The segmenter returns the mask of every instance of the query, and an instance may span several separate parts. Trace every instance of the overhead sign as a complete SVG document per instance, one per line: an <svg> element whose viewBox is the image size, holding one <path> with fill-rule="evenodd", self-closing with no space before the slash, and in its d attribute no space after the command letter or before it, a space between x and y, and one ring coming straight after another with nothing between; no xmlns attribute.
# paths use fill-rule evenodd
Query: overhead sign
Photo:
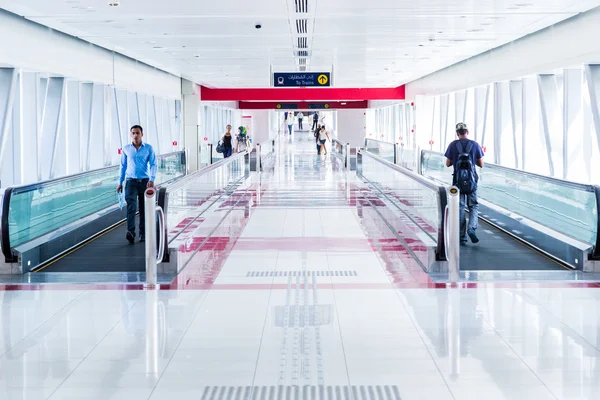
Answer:
<svg viewBox="0 0 600 400"><path fill-rule="evenodd" d="M329 109L330 105L327 103L311 103L307 105L309 109Z"/></svg>
<svg viewBox="0 0 600 400"><path fill-rule="evenodd" d="M278 103L276 106L277 109L298 109L298 104L286 103Z"/></svg>
<svg viewBox="0 0 600 400"><path fill-rule="evenodd" d="M274 78L273 82L275 87L330 87L331 75L329 72L316 73L318 72L297 72L295 73L274 73Z"/></svg>

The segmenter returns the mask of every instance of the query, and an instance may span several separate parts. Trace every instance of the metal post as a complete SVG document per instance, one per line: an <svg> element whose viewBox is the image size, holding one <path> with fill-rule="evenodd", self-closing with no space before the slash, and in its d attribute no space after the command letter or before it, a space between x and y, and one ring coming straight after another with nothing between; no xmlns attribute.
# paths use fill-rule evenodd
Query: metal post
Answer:
<svg viewBox="0 0 600 400"><path fill-rule="evenodd" d="M148 188L145 192L144 201L146 234L145 247L146 286L153 289L157 284L157 264L161 263L164 255L165 237L164 213L161 207L157 207L156 202L156 190L153 188ZM159 215L159 244L158 253L156 246L157 240L156 217L157 211Z"/></svg>
<svg viewBox="0 0 600 400"><path fill-rule="evenodd" d="M262 170L261 161L261 145L258 143L257 142L256 149L256 161L255 166L256 172L260 172Z"/></svg>
<svg viewBox="0 0 600 400"><path fill-rule="evenodd" d="M213 145L211 144L207 144L208 161L208 165L214 164L213 163Z"/></svg>
<svg viewBox="0 0 600 400"><path fill-rule="evenodd" d="M350 153L350 144L348 143L346 143L345 150L345 163L346 171L350 171L351 170Z"/></svg>
<svg viewBox="0 0 600 400"><path fill-rule="evenodd" d="M152 188L148 188L145 192L144 200L145 212L145 225L146 229L145 252L146 280L146 286L155 286L157 282L156 242L156 202L155 195L156 191Z"/></svg>
<svg viewBox="0 0 600 400"><path fill-rule="evenodd" d="M449 194L448 203L446 211L445 225L446 255L448 263L449 277L449 282L454 284L460 280L460 230L459 211L460 193L458 187L452 186L449 190Z"/></svg>
<svg viewBox="0 0 600 400"><path fill-rule="evenodd" d="M398 164L398 157L399 153L398 148L398 144L396 143L394 143L393 152L393 164L396 165Z"/></svg>

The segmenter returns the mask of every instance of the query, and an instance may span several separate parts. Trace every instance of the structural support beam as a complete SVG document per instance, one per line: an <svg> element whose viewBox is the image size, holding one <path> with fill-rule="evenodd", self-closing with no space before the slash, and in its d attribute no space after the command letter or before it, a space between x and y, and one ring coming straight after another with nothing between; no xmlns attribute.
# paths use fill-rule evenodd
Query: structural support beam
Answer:
<svg viewBox="0 0 600 400"><path fill-rule="evenodd" d="M552 140L557 136L552 134L556 127L556 117L560 115L558 104L556 81L555 76L551 74L545 74L543 75L538 75L538 81L543 134L548 161L549 175L555 177L562 177L562 165L555 165L553 158L553 152L559 152L562 148L562 140L560 140L560 147L557 140Z"/></svg>
<svg viewBox="0 0 600 400"><path fill-rule="evenodd" d="M15 96L18 73L15 68L0 68L0 167L3 163L3 160L8 140L9 132L12 127L11 123L13 106Z"/></svg>
<svg viewBox="0 0 600 400"><path fill-rule="evenodd" d="M460 122L464 122L466 119L466 110L467 106L468 90L462 90L464 91L459 91L455 93L455 121L456 123Z"/></svg>
<svg viewBox="0 0 600 400"><path fill-rule="evenodd" d="M42 146L46 151L39 155L50 155L42 164L43 171L48 171L48 176L43 178L51 179L54 177L56 158L58 147L59 134L63 123L64 116L63 107L64 109L65 78L61 77L52 77L48 79L45 98L43 105L43 109L40 129Z"/></svg>
<svg viewBox="0 0 600 400"><path fill-rule="evenodd" d="M448 130L449 106L449 95L441 95L440 98L440 151L445 151L447 146Z"/></svg>
<svg viewBox="0 0 600 400"><path fill-rule="evenodd" d="M81 171L88 171L90 168L91 136L92 121L93 119L93 101L94 83L82 83L80 89L80 102L79 104L80 108L81 144L82 155L81 160Z"/></svg>
<svg viewBox="0 0 600 400"><path fill-rule="evenodd" d="M600 64L591 64L585 66L585 71L591 106L593 119L596 135L598 147L600 151Z"/></svg>
<svg viewBox="0 0 600 400"><path fill-rule="evenodd" d="M563 152L562 156L563 162L563 179L581 180L583 177L577 175L584 171L588 172L585 161L582 145L584 141L582 105L582 95L583 71L578 69L565 69L563 72L563 129L562 133L563 147ZM591 178L588 174L585 178L587 180ZM573 175L570 171L574 171Z"/></svg>
<svg viewBox="0 0 600 400"><path fill-rule="evenodd" d="M487 122L487 110L489 101L490 87L489 85L482 87L478 87L474 89L475 93L474 95L475 99L474 109L475 115L474 119L475 123L474 129L475 131L473 136L474 140L479 141L484 145L485 134Z"/></svg>
<svg viewBox="0 0 600 400"><path fill-rule="evenodd" d="M522 141L522 130L523 90L523 85L522 81L516 81L509 81L509 88L511 120L511 126L513 137L514 164L514 168L522 168L523 166L521 157L519 152L519 148Z"/></svg>
<svg viewBox="0 0 600 400"><path fill-rule="evenodd" d="M201 91L200 95L203 101L272 101L276 102L293 101L337 101L368 100L405 100L404 85L396 88L239 88L235 89L223 88L225 89L201 87Z"/></svg>

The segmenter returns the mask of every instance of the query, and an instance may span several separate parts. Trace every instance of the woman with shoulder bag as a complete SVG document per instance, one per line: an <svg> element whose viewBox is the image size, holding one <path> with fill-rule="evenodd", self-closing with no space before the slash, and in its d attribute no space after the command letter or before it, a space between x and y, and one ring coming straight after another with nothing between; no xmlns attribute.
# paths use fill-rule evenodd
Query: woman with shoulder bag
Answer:
<svg viewBox="0 0 600 400"><path fill-rule="evenodd" d="M223 154L224 158L227 158L231 156L233 148L232 145L231 125L227 125L227 130L223 137L222 136Z"/></svg>
<svg viewBox="0 0 600 400"><path fill-rule="evenodd" d="M320 151L320 155L324 149L325 152L325 156L327 154L326 145L327 140L330 140L327 132L324 125L323 124L319 133Z"/></svg>

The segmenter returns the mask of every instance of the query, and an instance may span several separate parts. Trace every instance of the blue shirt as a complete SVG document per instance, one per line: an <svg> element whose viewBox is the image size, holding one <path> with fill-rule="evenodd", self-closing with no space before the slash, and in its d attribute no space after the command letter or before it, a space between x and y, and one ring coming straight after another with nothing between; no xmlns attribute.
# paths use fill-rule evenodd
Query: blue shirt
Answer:
<svg viewBox="0 0 600 400"><path fill-rule="evenodd" d="M459 139L452 142L448 147L445 154L445 157L451 160L454 167L458 159L460 153L457 144L459 141L462 145L462 150L466 151L470 141L473 145L469 154L473 165L476 166L476 161L484 157L484 153L481 147L477 142L467 139ZM477 173L476 176L477 179Z"/></svg>
<svg viewBox="0 0 600 400"><path fill-rule="evenodd" d="M154 183L157 171L156 155L151 145L142 143L139 149L136 149L134 145L130 143L123 147L119 183L121 186L125 179L143 179L147 178Z"/></svg>

